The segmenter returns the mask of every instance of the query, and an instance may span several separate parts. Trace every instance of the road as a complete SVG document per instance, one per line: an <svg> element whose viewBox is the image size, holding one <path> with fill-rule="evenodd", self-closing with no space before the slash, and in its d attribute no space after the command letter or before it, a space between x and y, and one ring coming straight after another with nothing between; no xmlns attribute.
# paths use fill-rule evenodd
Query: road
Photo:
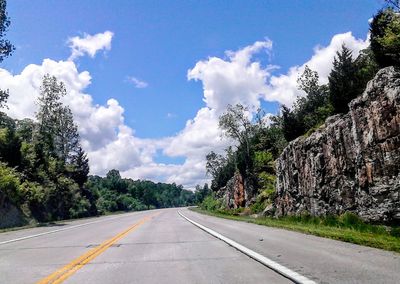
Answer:
<svg viewBox="0 0 400 284"><path fill-rule="evenodd" d="M166 209L145 211L66 222L55 226L34 228L8 232L0 234L0 283L293 283L286 278L197 227L178 215L178 211L190 219L207 227L266 257L318 283L399 283L400 275L400 254L393 253L278 229L228 220L202 215L183 208L177 209Z"/></svg>

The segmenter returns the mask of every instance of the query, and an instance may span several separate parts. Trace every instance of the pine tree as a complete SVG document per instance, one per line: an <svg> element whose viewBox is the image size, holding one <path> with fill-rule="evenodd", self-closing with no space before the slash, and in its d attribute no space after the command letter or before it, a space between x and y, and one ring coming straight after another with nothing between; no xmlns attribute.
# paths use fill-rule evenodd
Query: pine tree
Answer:
<svg viewBox="0 0 400 284"><path fill-rule="evenodd" d="M74 170L72 176L72 177L78 185L79 185L81 189L88 179L89 170L89 161L86 154L83 150L81 146L78 146L78 148L77 152L73 158L72 161L72 165L74 166Z"/></svg>
<svg viewBox="0 0 400 284"><path fill-rule="evenodd" d="M352 51L342 44L342 50L336 53L336 57L334 58L333 67L329 76L329 84L330 100L333 107L335 113L346 113L348 110L348 103L353 99L359 95L359 87L357 83L357 68L352 57Z"/></svg>

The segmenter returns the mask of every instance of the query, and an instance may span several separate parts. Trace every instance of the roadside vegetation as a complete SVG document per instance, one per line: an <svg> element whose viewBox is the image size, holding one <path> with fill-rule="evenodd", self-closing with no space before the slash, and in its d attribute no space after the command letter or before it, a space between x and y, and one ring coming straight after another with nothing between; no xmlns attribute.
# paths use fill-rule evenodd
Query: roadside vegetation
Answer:
<svg viewBox="0 0 400 284"><path fill-rule="evenodd" d="M280 228L303 233L342 241L391 251L400 252L400 228L380 225L374 225L365 223L357 216L351 213L346 213L340 216L313 217L309 215L295 216L290 216L278 218L266 217L257 217L249 215L245 215L247 210L243 208L236 210L208 210L213 204L205 205L211 200L208 200L199 207L190 209L196 212L208 215L237 221L241 221L271 227Z"/></svg>

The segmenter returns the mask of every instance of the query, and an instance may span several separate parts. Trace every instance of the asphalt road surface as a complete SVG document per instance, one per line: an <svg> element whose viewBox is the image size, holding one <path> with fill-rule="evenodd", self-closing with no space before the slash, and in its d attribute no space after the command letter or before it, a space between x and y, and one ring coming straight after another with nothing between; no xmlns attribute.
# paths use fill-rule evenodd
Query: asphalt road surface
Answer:
<svg viewBox="0 0 400 284"><path fill-rule="evenodd" d="M293 283L288 279L197 227L180 216L178 210L192 220L215 231L260 254L318 283L400 283L400 255L398 254L268 227L216 218L199 214L185 208L146 211L67 222L53 226L19 230L0 234L0 283Z"/></svg>

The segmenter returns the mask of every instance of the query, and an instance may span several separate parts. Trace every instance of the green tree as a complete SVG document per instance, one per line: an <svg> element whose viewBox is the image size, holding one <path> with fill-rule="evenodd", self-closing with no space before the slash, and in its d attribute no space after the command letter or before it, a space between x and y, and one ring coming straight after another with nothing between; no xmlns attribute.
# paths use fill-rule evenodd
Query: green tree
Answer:
<svg viewBox="0 0 400 284"><path fill-rule="evenodd" d="M219 117L219 126L227 137L234 139L242 145L246 152L246 158L250 157L250 140L252 133L253 127L251 122L249 118L249 112L248 108L240 104L236 104L235 106L229 105L226 112Z"/></svg>
<svg viewBox="0 0 400 284"><path fill-rule="evenodd" d="M297 114L283 104L281 110L282 124L282 128L283 134L285 138L287 141L291 141L305 133L306 129L302 121L300 121L296 115Z"/></svg>
<svg viewBox="0 0 400 284"><path fill-rule="evenodd" d="M370 25L371 40L371 49L375 56L376 60L380 67L384 67L393 65L400 66L400 14L395 12L392 7L387 9L381 10L375 15Z"/></svg>
<svg viewBox="0 0 400 284"><path fill-rule="evenodd" d="M86 183L88 179L88 175L90 170L89 165L89 161L86 154L83 150L82 147L78 146L76 154L72 157L72 164L74 169L72 175L72 177L79 186L82 187Z"/></svg>
<svg viewBox="0 0 400 284"><path fill-rule="evenodd" d="M226 157L212 152L206 155L206 169L207 173L211 175L212 179L211 188L214 191L218 191L221 187L225 186L229 179L233 176L236 169L236 157L231 148L227 149Z"/></svg>
<svg viewBox="0 0 400 284"><path fill-rule="evenodd" d="M15 49L15 48L9 41L4 38L6 33L7 32L10 25L10 19L6 10L7 5L7 1L5 0L0 0L0 62L1 62L7 57L11 55Z"/></svg>
<svg viewBox="0 0 400 284"><path fill-rule="evenodd" d="M27 118L20 120L16 121L16 133L22 140L26 142L31 143L33 142L33 138L34 132L37 126L35 122L32 119Z"/></svg>
<svg viewBox="0 0 400 284"><path fill-rule="evenodd" d="M58 109L58 113L56 119L56 123L54 137L54 149L58 158L64 163L71 163L74 158L80 150L82 150L79 144L79 136L77 127L73 119L73 115L69 107L63 106Z"/></svg>
<svg viewBox="0 0 400 284"><path fill-rule="evenodd" d="M348 103L353 99L359 95L359 86L357 80L357 68L352 57L352 51L342 44L342 50L337 52L333 62L333 67L328 78L329 80L329 86L330 100L333 107L335 113L345 113L349 110L348 107Z"/></svg>
<svg viewBox="0 0 400 284"><path fill-rule="evenodd" d="M62 112L62 107L61 98L66 95L66 90L65 85L61 82L57 81L56 77L46 74L43 79L42 84L40 88L40 94L38 100L39 109L36 116L38 122L39 128L38 134L39 136L37 140L45 146L45 150L50 153L51 156L57 156L55 146L55 137L59 130L59 119Z"/></svg>
<svg viewBox="0 0 400 284"><path fill-rule="evenodd" d="M20 179L16 171L9 167L4 163L0 163L0 206L1 208L6 200L11 201L13 204L18 205L22 202L22 194L20 186Z"/></svg>

